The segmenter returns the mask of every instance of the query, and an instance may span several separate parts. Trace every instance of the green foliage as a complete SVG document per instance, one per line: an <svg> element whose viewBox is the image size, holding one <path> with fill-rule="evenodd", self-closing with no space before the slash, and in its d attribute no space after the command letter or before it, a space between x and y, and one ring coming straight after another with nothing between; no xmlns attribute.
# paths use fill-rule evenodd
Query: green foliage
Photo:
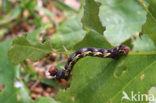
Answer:
<svg viewBox="0 0 156 103"><path fill-rule="evenodd" d="M96 47L107 48L112 47L108 41L102 36L101 36L103 33L105 29L105 27L103 27L99 19L98 12L99 14L99 5L100 7L99 3L97 3L94 1L93 0L91 1L86 0L84 10L84 15L82 19L83 27L83 28L86 32L86 35L82 41L77 44L75 48L79 49L85 47Z"/></svg>
<svg viewBox="0 0 156 103"><path fill-rule="evenodd" d="M88 47L92 47L103 48L107 48L105 49L113 47L106 41L106 40L103 36L98 33L94 31L89 31L86 35L84 39L80 42L77 44L76 44L74 48L77 50L81 48Z"/></svg>
<svg viewBox="0 0 156 103"><path fill-rule="evenodd" d="M17 102L16 95L17 91L14 87L15 70L15 67L8 61L7 52L10 47L11 41L9 40L10 41L6 41L2 43L0 43L0 51L1 49L0 55L1 59L0 57L0 83L4 85L5 86L4 90L0 93L0 101L3 101L4 103L7 102L5 103L9 102L7 103L11 102L11 101L16 103ZM8 100L8 95L11 98L9 99Z"/></svg>
<svg viewBox="0 0 156 103"><path fill-rule="evenodd" d="M26 0L20 4L20 6L24 11L24 9L28 9L29 13L34 17L34 22L37 27L40 27L42 24L41 18L35 13L35 9L37 4L37 0L32 0L34 1L30 0Z"/></svg>
<svg viewBox="0 0 156 103"><path fill-rule="evenodd" d="M2 7L1 8L3 12L7 12L10 11L11 7L11 3L7 0L2 0Z"/></svg>
<svg viewBox="0 0 156 103"><path fill-rule="evenodd" d="M9 59L12 63L17 64L28 58L34 61L35 60L37 60L43 57L51 51L51 47L49 42L45 42L44 44L39 43L34 45L35 44L32 44L27 40L25 36L21 36L23 37L18 37L14 40L12 46L13 44L13 48L9 50L11 51L8 52L8 55Z"/></svg>
<svg viewBox="0 0 156 103"><path fill-rule="evenodd" d="M84 15L82 19L83 27L88 33L88 30L92 30L93 32L93 30L97 32L102 35L105 29L105 27L103 27L101 22L100 21L98 14L99 14L99 8L100 4L99 3L95 3L95 1L93 0L90 1L86 0L85 2L84 11Z"/></svg>
<svg viewBox="0 0 156 103"><path fill-rule="evenodd" d="M147 10L148 11L147 14L147 20L145 24L143 25L142 30L142 31L144 34L148 34L150 37L154 42L156 45L156 12L155 14L156 8L156 1L155 0L151 0L150 5Z"/></svg>
<svg viewBox="0 0 156 103"><path fill-rule="evenodd" d="M4 36L7 31L7 29L3 28L4 29L0 29L0 39Z"/></svg>
<svg viewBox="0 0 156 103"><path fill-rule="evenodd" d="M58 95L57 94L57 99L62 101L65 103L96 103L94 102L101 103L120 103L123 95L122 94L123 91L126 91L126 93L131 93L133 90L136 94L138 91L145 95L151 87L156 84L156 81L152 78L155 78L156 68L155 69L156 63L155 61L156 57L156 52L150 52L148 53L130 53L128 57L124 57L119 59L120 60L105 59L94 57L96 58L90 57L84 58L77 63L74 67L73 69L73 73L72 82L70 88L64 92L65 91L60 91ZM137 50L142 51L150 51L152 47L155 51L155 47L143 46L144 47ZM83 40L86 42L81 43L82 47L85 47L85 44L89 44L86 46L94 46L88 42L89 37L87 37L87 38ZM92 3L92 1L86 0L89 6L87 8L92 7L91 4L94 5L97 3ZM96 43L100 45L100 39L97 39L95 45L96 47ZM131 103L131 101L127 101L125 100L122 102ZM94 33L91 35L96 34L95 39L98 34ZM137 45L141 46L141 44L135 44L133 45ZM90 34L89 30L87 36ZM95 7L94 10L98 10ZM147 41L149 39L146 39L146 43ZM102 43L108 41L103 41ZM95 11L91 11L89 12L93 12ZM99 31L98 29L95 30ZM148 42L152 43L151 41Z"/></svg>
<svg viewBox="0 0 156 103"><path fill-rule="evenodd" d="M10 50L12 40L7 40L7 41L0 43L0 51L1 49L0 55L1 59L0 57L0 84L2 84L4 85L4 89L1 91L0 92L0 101L4 103L34 103L34 102L34 101L30 99L29 95L29 91L25 84L24 83L21 78L21 69L20 67L16 67L13 65L8 61L8 58L7 53L9 48ZM43 100L48 103L58 103L52 99L48 98L41 98L40 100L40 97L37 101L36 99L35 103L42 103Z"/></svg>
<svg viewBox="0 0 156 103"><path fill-rule="evenodd" d="M37 99L35 103L60 103L58 102L57 102L51 98L43 97L41 97Z"/></svg>
<svg viewBox="0 0 156 103"><path fill-rule="evenodd" d="M66 4L60 0L54 0L58 3L56 5L55 3L56 7L58 7L63 10L72 11L77 12L77 10L70 6Z"/></svg>
<svg viewBox="0 0 156 103"><path fill-rule="evenodd" d="M148 35L142 35L140 38L139 36L135 38L137 39L134 41L134 44L133 51L138 52L146 52L155 51L156 50L155 46L153 42L149 37Z"/></svg>
<svg viewBox="0 0 156 103"><path fill-rule="evenodd" d="M136 35L136 33L141 31L141 27L142 25L145 21L146 17L145 18L146 13L144 9L139 3L137 0L98 0L101 4L99 13L100 19L102 22L102 24L106 26L106 30L104 35L109 41L115 45L119 45L121 43L126 40L133 35Z"/></svg>
<svg viewBox="0 0 156 103"><path fill-rule="evenodd" d="M21 8L19 7L16 8L12 11L3 17L2 18L1 20L0 18L0 25L6 24L7 23L19 16L21 12Z"/></svg>
<svg viewBox="0 0 156 103"><path fill-rule="evenodd" d="M155 0L151 0L150 5L148 0L145 2L141 0L135 1L137 0L85 0L84 9L79 12L75 17L71 17L65 22L60 25L56 33L52 36L50 40L43 43L39 40L38 41L37 35L48 29L48 25L43 24L39 17L33 13L36 10L42 10L47 15L52 16L52 14L48 11L43 8L36 8L36 1L27 0L21 4L19 10L14 9L13 14L10 18L2 19L1 25L9 22L13 20L19 16L21 11L26 7L31 12L35 19L35 24L38 28L34 31L30 33L26 36L24 35L13 40L11 49L11 40L0 43L0 83L6 87L0 92L0 101L3 101L3 103L7 103L12 102L16 103L20 102L25 103L56 103L55 99L44 97L39 98L35 101L31 100L29 96L29 91L21 78L21 67L15 67L10 63L17 64L21 63L28 58L34 61L38 60L42 58L47 54L54 50L59 50L56 52L64 52L64 49L68 49L67 50L66 54L71 54L71 51L86 47L111 48L115 45L120 45L118 44L124 43L132 46L132 52L130 52L128 56L124 56L117 60L107 59L95 57L87 57L82 59L77 62L73 69L72 74L72 80L69 88L65 90L61 90L56 96L56 100L60 101L63 103L120 103L123 95L123 91L129 94L133 91L135 93L147 94L152 87L156 85L155 75L156 73L156 50L155 46L156 40L155 34L156 26L156 14L155 16L156 8L156 4ZM41 82L55 87L57 86L55 83L43 78L39 78ZM74 10L61 2L57 0L61 5L69 10ZM136 35L141 31L147 35L140 36ZM23 86L18 87L14 86L16 82L19 83ZM130 103L133 101L123 100L122 103ZM29 73L35 74L34 71ZM147 21L146 18L146 11L147 13ZM84 14L81 14L83 10Z"/></svg>
<svg viewBox="0 0 156 103"><path fill-rule="evenodd" d="M156 52L153 53L149 53L145 54L141 53L132 53L127 57L120 58L119 60L104 59L95 57L96 58L90 57L88 57L81 60L75 65L73 72L72 82L70 87L66 92L62 91L61 90L57 96L57 99L62 101L65 103L96 103L110 103L108 102L117 103L121 103L122 93L124 91L130 95L131 91L134 91L134 93L138 93L138 91L143 94L148 92L149 88L156 84L155 76L156 70L156 61L155 63L156 56ZM123 103L131 103L131 101L128 101L124 100ZM118 74L116 74L120 71L122 73ZM122 68L125 67L125 69Z"/></svg>
<svg viewBox="0 0 156 103"><path fill-rule="evenodd" d="M31 42L35 44L35 43L39 43L42 42L38 39L38 35L44 31L48 29L48 24L44 24L38 28L27 35L27 39L31 41Z"/></svg>
<svg viewBox="0 0 156 103"><path fill-rule="evenodd" d="M57 49L61 51L64 51L63 47L64 49L64 47L68 49L72 49L75 44L82 40L85 35L85 33L82 29L82 25L80 21L82 16L82 11L80 11L80 12L76 17L68 19L67 21L62 24L61 25L60 27L54 36L53 35L51 39L53 48Z"/></svg>
<svg viewBox="0 0 156 103"><path fill-rule="evenodd" d="M30 103L32 102L29 98L28 94L26 90L26 87L21 83L23 82L16 79L19 79L17 75L19 71L19 69L14 66L8 61L8 57L7 54L8 50L11 46L11 41L13 40L7 40L7 41L0 43L0 51L1 49L0 55L1 59L0 57L0 84L3 84L5 88L4 89L0 94L0 101L2 101L4 103L12 103L10 102L17 103L19 102L24 103ZM16 87L17 83L23 85L20 87Z"/></svg>
<svg viewBox="0 0 156 103"><path fill-rule="evenodd" d="M53 17L53 13L47 9L43 7L36 6L35 8L37 11L41 11L42 12L47 16L50 18L51 17Z"/></svg>

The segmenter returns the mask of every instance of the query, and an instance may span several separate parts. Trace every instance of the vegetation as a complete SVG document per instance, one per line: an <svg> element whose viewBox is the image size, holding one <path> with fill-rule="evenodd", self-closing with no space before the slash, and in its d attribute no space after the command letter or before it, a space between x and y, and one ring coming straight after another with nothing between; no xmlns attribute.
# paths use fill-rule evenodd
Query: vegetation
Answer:
<svg viewBox="0 0 156 103"><path fill-rule="evenodd" d="M38 0L26 0L22 1L10 0L2 0L0 3L0 76L0 102L5 103L82 103L122 103L132 103L132 101L126 99L122 100L123 92L128 94L130 96L132 91L133 93L140 94L154 95L156 98L156 92L155 88L156 84L156 15L156 0L82 0L81 3L77 1L78 9L66 4L65 1L59 0L44 0L46 1ZM123 56L117 60L94 57L86 57L78 61L74 67L72 73L72 78L68 81L59 81L50 77L47 72L50 66L55 66L60 69L63 68L67 59L72 53L81 48L88 47L93 47L109 49L122 44L127 45L132 49L128 56ZM151 101L145 99L141 101L136 98L133 102L146 103ZM71 1L76 3L76 0Z"/></svg>

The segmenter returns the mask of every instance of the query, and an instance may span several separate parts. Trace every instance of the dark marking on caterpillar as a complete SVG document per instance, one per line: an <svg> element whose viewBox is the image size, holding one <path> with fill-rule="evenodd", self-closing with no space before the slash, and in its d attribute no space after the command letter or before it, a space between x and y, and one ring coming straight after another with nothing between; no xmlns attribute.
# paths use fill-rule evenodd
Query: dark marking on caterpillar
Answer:
<svg viewBox="0 0 156 103"><path fill-rule="evenodd" d="M110 49L108 49L99 48L89 47L80 49L72 54L67 61L67 63L65 65L64 69L60 70L59 70L53 66L51 68L50 66L49 72L51 76L56 76L56 78L60 80L60 79L64 79L68 80L68 79L70 76L70 74L74 65L79 59L84 57L87 56L95 56L93 57L97 56L95 57L108 58L117 59L121 56L120 54L128 55L128 54L130 50L131 49L127 46L121 45L114 48Z"/></svg>

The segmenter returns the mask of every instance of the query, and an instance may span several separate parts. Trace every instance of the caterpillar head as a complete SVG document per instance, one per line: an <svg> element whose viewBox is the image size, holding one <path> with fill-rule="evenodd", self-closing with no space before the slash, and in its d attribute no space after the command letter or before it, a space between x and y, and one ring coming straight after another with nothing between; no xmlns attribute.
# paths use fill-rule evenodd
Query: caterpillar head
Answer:
<svg viewBox="0 0 156 103"><path fill-rule="evenodd" d="M58 71L55 67L56 66L52 66L50 67L48 72L49 72L51 76L55 76Z"/></svg>
<svg viewBox="0 0 156 103"><path fill-rule="evenodd" d="M128 55L129 51L130 53L130 48L129 47L124 45L120 45L119 48L120 53L124 53L124 55Z"/></svg>
<svg viewBox="0 0 156 103"><path fill-rule="evenodd" d="M55 76L56 78L60 80L60 79L64 79L65 77L65 70L64 69L60 70L59 71L56 67L55 69L55 66L52 66L50 67L48 72L49 72L51 76Z"/></svg>

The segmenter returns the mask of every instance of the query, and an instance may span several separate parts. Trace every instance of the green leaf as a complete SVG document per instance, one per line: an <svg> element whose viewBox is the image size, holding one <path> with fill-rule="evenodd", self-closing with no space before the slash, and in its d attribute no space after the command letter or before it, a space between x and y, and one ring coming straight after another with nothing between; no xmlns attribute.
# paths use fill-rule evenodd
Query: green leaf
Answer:
<svg viewBox="0 0 156 103"><path fill-rule="evenodd" d="M14 66L8 61L7 52L11 45L11 40L7 40L7 41L0 43L0 83L4 85L5 88L4 89L0 94L0 101L4 103L10 103L12 102L17 103L17 96L16 98L17 91L14 87L14 86L15 71L13 70L15 70Z"/></svg>
<svg viewBox="0 0 156 103"><path fill-rule="evenodd" d="M84 15L82 19L82 21L84 29L87 29L86 32L89 28L89 30L93 30L97 32L102 35L105 29L105 27L103 27L101 23L98 14L99 16L99 8L100 4L96 2L95 4L94 0L88 1L90 0L86 0L85 2L84 11Z"/></svg>
<svg viewBox="0 0 156 103"><path fill-rule="evenodd" d="M145 94L147 93L149 88L156 84L156 80L152 78L156 78L155 74L156 72L156 52L152 52L154 53L130 53L128 57L124 57L117 60L107 59L95 57L87 57L82 59L77 62L73 69L72 84L71 82L70 88L65 91L60 91L56 98L59 100L64 101L64 103L116 103L120 103L123 95L122 92L124 91L130 95L131 91L135 92L136 93L140 92L140 94ZM132 103L132 101L128 101L124 100L123 103Z"/></svg>
<svg viewBox="0 0 156 103"><path fill-rule="evenodd" d="M96 47L107 48L111 48L112 46L110 44L102 35L105 29L105 27L103 27L99 19L99 15L98 17L99 11L99 6L101 5L93 0L89 1L90 0L86 0L85 3L84 12L84 16L82 18L83 27L86 32L86 35L82 41L80 41L77 45L76 43L75 49L79 49L85 47Z"/></svg>
<svg viewBox="0 0 156 103"><path fill-rule="evenodd" d="M7 23L11 21L19 16L21 12L22 11L20 7L18 7L16 8L10 12L10 13L3 17L2 18L1 20L0 18L0 25L6 24Z"/></svg>
<svg viewBox="0 0 156 103"><path fill-rule="evenodd" d="M7 40L7 41L0 43L0 51L1 49L0 55L1 59L0 57L0 84L3 84L5 88L4 89L1 93L0 91L0 101L3 103L32 103L32 101L31 101L27 91L26 90L26 86L25 88L24 84L17 80L19 73L18 74L19 68L14 67L8 60L8 58L7 54L8 50L11 46L11 44L12 40ZM20 83L20 88L19 86Z"/></svg>
<svg viewBox="0 0 156 103"><path fill-rule="evenodd" d="M42 78L39 80L43 83L53 87L56 87L57 85L54 81L49 79L43 78Z"/></svg>
<svg viewBox="0 0 156 103"><path fill-rule="evenodd" d="M1 49L0 55L1 59L0 57L0 84L2 84L4 85L4 89L1 91L0 92L0 101L3 103L34 103L33 99L32 101L29 96L29 91L25 84L23 82L21 78L21 71L20 73L21 67L17 66L19 67L14 67L8 60L8 58L7 53L11 46L11 44L12 40L7 40L4 42L0 43L0 51ZM50 98L47 98L41 97L41 100L39 97L39 100L35 101L35 102L36 103L42 103L44 101L47 103L57 103L57 102Z"/></svg>
<svg viewBox="0 0 156 103"><path fill-rule="evenodd" d="M83 39L85 35L85 33L82 29L82 26L80 20L81 20L82 12L80 12L76 17L72 18L69 19L65 22L59 27L58 32L51 37L52 43L53 48L54 48L58 49L62 51L62 50L64 51L63 47L64 49L64 47L68 49L72 49L74 45Z"/></svg>
<svg viewBox="0 0 156 103"><path fill-rule="evenodd" d="M133 44L134 45L133 50L135 52L146 52L155 51L156 50L155 46L153 42L149 37L148 35L142 35L141 37L137 36L136 39Z"/></svg>
<svg viewBox="0 0 156 103"><path fill-rule="evenodd" d="M17 97L19 102L20 101L22 103L34 103L32 99L31 101L31 97L30 99L28 92L29 93L27 89L29 89L25 86L27 85L22 84L24 83L18 82L21 83L22 86L18 88L18 91L16 99Z"/></svg>
<svg viewBox="0 0 156 103"><path fill-rule="evenodd" d="M59 0L54 0L58 3L56 4L55 5L55 6L63 10L72 11L76 12L78 11L74 8L64 3L63 1Z"/></svg>
<svg viewBox="0 0 156 103"><path fill-rule="evenodd" d="M136 33L141 31L141 25L145 22L146 16L145 18L146 13L144 9L141 5L137 0L96 0L98 1L102 4L100 7L99 15L102 22L102 24L106 26L106 30L104 35L109 41L115 45L119 45L120 44L124 41L126 40L133 35L137 34Z"/></svg>
<svg viewBox="0 0 156 103"><path fill-rule="evenodd" d="M54 99L46 97L41 97L37 99L35 103L58 103L60 102L56 102Z"/></svg>
<svg viewBox="0 0 156 103"><path fill-rule="evenodd" d="M142 31L144 34L148 34L150 37L154 42L156 45L156 12L155 14L156 10L156 1L155 0L151 0L150 4L148 8L147 18L146 22L142 27Z"/></svg>
<svg viewBox="0 0 156 103"><path fill-rule="evenodd" d="M35 15L34 11L37 4L37 1L35 0L31 1L33 0L26 0L22 2L21 1L20 7L23 9L28 9L31 14L34 15Z"/></svg>
<svg viewBox="0 0 156 103"><path fill-rule="evenodd" d="M3 11L7 12L10 11L11 7L11 2L10 4L9 0L2 0L2 8L1 6L2 10Z"/></svg>
<svg viewBox="0 0 156 103"><path fill-rule="evenodd" d="M51 11L41 6L36 6L35 8L36 10L44 13L44 15L45 15L50 18L52 18L54 15Z"/></svg>
<svg viewBox="0 0 156 103"><path fill-rule="evenodd" d="M56 99L64 102L65 103L122 103L123 92L127 92L129 96L133 92L143 94L147 94L149 90L152 86L156 85L155 75L156 71L156 52L149 52L145 53L139 52L141 53L131 53L126 57L124 56L117 60L108 59L104 58L92 57L86 57L79 60L74 67L72 73L72 81L70 87L65 91L61 91L57 94ZM120 0L114 1L110 0L108 1L104 0L100 2L102 2L102 6L100 9L104 7L111 7L107 11L106 9L104 13L108 11L113 19L117 16L112 15L109 11L113 8L115 14L117 11L119 17L120 15L125 20L118 29L119 30L125 28L125 34L129 32L133 34L141 30L141 26L145 18L140 16L146 15L143 9L136 1L132 0ZM103 29L95 28L90 22L94 21L92 17L88 16L91 12L95 13L95 9L98 17L98 11L99 5L92 0L86 0L85 10L84 11L86 20L83 18L84 29L87 33L85 37L81 42L76 45L77 48L92 46L96 47L109 48L111 47L108 42L104 38L100 37L100 32ZM119 35L121 36L117 38L115 35L113 39L117 41L119 45L123 40L125 40L131 36L127 37L122 34ZM123 103L132 103L132 101L124 100L123 99ZM116 29L112 27L112 33ZM149 39L143 37L144 41ZM117 17L117 20L122 20ZM137 24L134 26L131 24ZM135 8L132 8L132 4L133 6ZM93 6L95 8L92 10ZM137 14L138 10L140 12ZM122 30L118 32L119 34ZM148 46L145 45L144 48ZM129 14L129 18L127 14ZM100 24L98 23L94 25ZM137 44L141 46L141 44Z"/></svg>
<svg viewBox="0 0 156 103"><path fill-rule="evenodd" d="M14 79L14 87L17 88L17 98L19 102L24 103L33 103L33 102L29 96L30 91L29 90L24 83L21 77L21 69L23 69L19 66L18 65L15 69L14 75L15 73L16 77Z"/></svg>
<svg viewBox="0 0 156 103"><path fill-rule="evenodd" d="M89 2L89 6L86 6L84 13L84 14L88 14L83 16L82 21L84 30L87 32L86 37L84 31L83 32L82 27L80 21L80 20L82 13L80 12L77 17L73 18L75 19L70 19L62 25L61 26L58 31L54 36L53 35L51 39L52 41L53 47L62 51L65 48L70 50L73 49L77 49L88 46L92 46L101 47L108 48L112 47L104 37L100 36L101 35L102 35L105 29L105 27L103 27L99 19L98 14L98 10L97 12L99 5L100 7L99 3L90 2L88 1ZM99 45L94 42L101 41L102 41L103 46L101 46ZM92 8L93 6L94 8L94 9ZM84 37L85 35L85 39ZM88 11L89 10L91 11ZM89 42L86 42L87 41Z"/></svg>
<svg viewBox="0 0 156 103"><path fill-rule="evenodd" d="M21 36L23 37L18 37L14 40L12 45L14 46L9 50L8 55L9 59L13 64L17 64L28 58L34 61L39 59L43 57L51 51L51 47L49 42L45 42L44 44L37 43L39 44L32 44L25 38L27 37Z"/></svg>
<svg viewBox="0 0 156 103"><path fill-rule="evenodd" d="M4 36L7 31L7 29L3 28L1 28L0 31L0 39Z"/></svg>
<svg viewBox="0 0 156 103"><path fill-rule="evenodd" d="M35 30L31 32L27 35L27 39L31 41L33 43L38 43L42 42L38 39L40 38L37 38L38 35L49 28L49 24L44 24Z"/></svg>
<svg viewBox="0 0 156 103"><path fill-rule="evenodd" d="M107 49L111 47L110 44L108 44L107 40L101 35L94 31L89 31L91 32L88 32L84 39L76 45L75 45L74 49L78 50L78 49L86 47L92 47L103 48Z"/></svg>

